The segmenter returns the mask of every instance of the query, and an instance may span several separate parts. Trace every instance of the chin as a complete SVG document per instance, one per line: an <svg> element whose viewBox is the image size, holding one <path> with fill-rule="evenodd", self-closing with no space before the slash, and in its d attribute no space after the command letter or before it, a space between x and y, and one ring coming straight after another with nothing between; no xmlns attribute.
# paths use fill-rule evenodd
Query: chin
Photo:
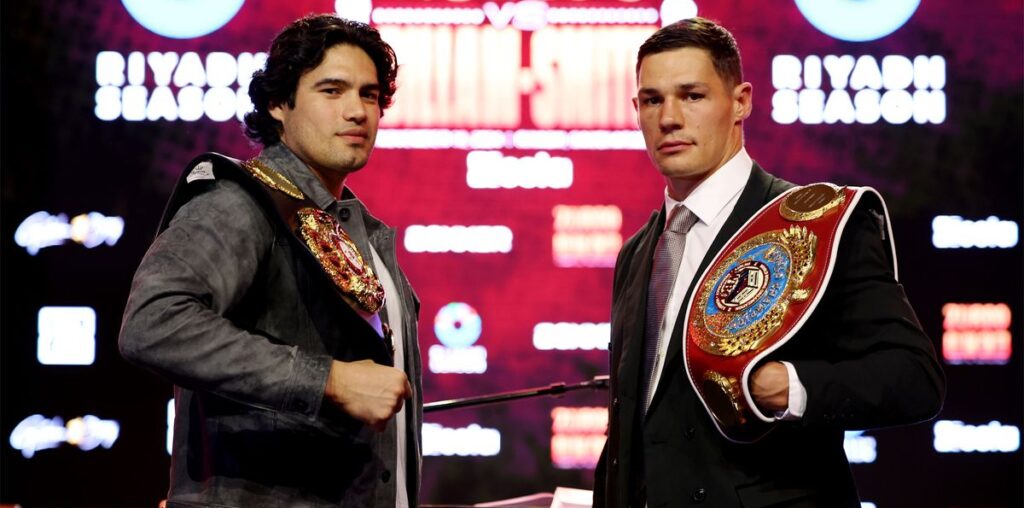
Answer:
<svg viewBox="0 0 1024 508"><path fill-rule="evenodd" d="M669 168L661 167L660 170L663 175L671 179L684 180L699 180L704 178L708 175L710 171L703 169L681 168Z"/></svg>
<svg viewBox="0 0 1024 508"><path fill-rule="evenodd" d="M345 156L338 158L335 162L335 166L345 172L353 172L358 170L365 166L368 161L368 157L364 157L351 155L352 156Z"/></svg>

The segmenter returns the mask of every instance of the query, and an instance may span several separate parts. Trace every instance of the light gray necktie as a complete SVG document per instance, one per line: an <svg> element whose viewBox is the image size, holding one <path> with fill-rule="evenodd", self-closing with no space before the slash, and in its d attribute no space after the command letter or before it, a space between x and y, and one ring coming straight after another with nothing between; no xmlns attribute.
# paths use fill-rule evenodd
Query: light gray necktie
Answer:
<svg viewBox="0 0 1024 508"><path fill-rule="evenodd" d="M697 220L696 216L683 205L678 205L671 210L667 226L659 239L655 251L647 295L646 329L644 343L645 350L643 376L643 405L645 414L654 384L655 363L662 341L668 339L660 334L666 307L671 294L683 255L687 234Z"/></svg>

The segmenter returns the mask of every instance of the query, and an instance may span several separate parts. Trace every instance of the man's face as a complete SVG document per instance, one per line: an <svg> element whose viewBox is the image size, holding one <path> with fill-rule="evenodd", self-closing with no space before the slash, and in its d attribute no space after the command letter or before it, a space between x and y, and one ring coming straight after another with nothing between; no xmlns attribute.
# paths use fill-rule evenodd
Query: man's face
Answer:
<svg viewBox="0 0 1024 508"><path fill-rule="evenodd" d="M704 178L727 162L743 146L741 121L750 115L751 87L748 82L729 88L716 72L709 52L703 49L687 47L648 55L643 59L638 76L638 97L633 99L648 152L655 165L668 179L697 181Z"/></svg>
<svg viewBox="0 0 1024 508"><path fill-rule="evenodd" d="M374 144L380 117L378 98L380 88L374 63L362 49L352 45L342 44L326 49L322 63L300 76L295 93L294 108L284 104L272 105L270 115L282 123L281 141L317 173L348 174L365 166Z"/></svg>

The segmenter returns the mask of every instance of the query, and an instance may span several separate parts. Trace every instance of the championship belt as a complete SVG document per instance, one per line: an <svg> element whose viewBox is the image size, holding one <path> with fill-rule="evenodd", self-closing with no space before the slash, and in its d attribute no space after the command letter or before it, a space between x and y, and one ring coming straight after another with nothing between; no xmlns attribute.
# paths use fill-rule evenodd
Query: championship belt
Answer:
<svg viewBox="0 0 1024 508"><path fill-rule="evenodd" d="M811 315L824 293L832 273L843 228L862 197L867 193L877 199L883 212L885 208L880 196L871 188L837 187L826 182L793 189L779 196L756 213L727 243L699 279L687 309L684 359L689 380L721 434L732 442L754 442L774 428L775 418L763 414L757 407L748 388L749 376L760 361L794 336Z"/></svg>
<svg viewBox="0 0 1024 508"><path fill-rule="evenodd" d="M240 163L241 167L266 186L292 199L285 203L278 196L275 201L296 235L317 261L339 291L344 300L354 309L370 315L378 313L384 302L385 293L371 266L360 253L355 243L332 216L317 207L285 176L255 159Z"/></svg>

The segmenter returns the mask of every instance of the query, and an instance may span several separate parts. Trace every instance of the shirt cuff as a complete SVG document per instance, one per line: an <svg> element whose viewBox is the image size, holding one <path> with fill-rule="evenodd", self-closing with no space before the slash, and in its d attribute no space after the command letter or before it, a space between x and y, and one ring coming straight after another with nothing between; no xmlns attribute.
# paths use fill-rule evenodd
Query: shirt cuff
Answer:
<svg viewBox="0 0 1024 508"><path fill-rule="evenodd" d="M786 367L788 376L788 408L784 411L775 413L775 419L785 421L797 421L801 420L806 409L807 399L807 393L798 376L795 367L789 362L782 361L781 363Z"/></svg>

